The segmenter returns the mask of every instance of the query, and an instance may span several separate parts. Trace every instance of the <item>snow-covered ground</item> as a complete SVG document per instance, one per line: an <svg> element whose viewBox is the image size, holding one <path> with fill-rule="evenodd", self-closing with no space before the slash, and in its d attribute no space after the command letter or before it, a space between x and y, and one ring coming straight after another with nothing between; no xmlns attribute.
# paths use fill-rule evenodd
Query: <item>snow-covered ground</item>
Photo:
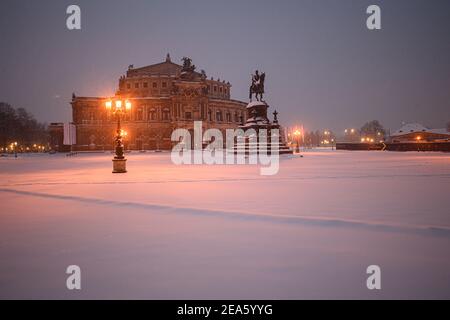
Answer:
<svg viewBox="0 0 450 320"><path fill-rule="evenodd" d="M282 156L279 174L272 176L261 176L257 165L188 165L176 166L171 163L169 153L128 154L128 174L111 174L111 154L82 154L72 157L56 154L0 158L0 298L128 298L223 299L379 298L450 298L450 154L435 153L352 152L322 150L305 152L304 157ZM66 267L73 264L81 266L82 291L66 290ZM366 267L373 264L381 266L382 290L368 290L366 286Z"/></svg>

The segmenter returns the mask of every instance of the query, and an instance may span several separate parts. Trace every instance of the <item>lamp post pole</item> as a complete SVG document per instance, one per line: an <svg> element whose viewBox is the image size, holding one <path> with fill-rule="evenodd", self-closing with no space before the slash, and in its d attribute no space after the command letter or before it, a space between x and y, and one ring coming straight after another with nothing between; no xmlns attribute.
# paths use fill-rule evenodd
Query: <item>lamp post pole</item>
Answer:
<svg viewBox="0 0 450 320"><path fill-rule="evenodd" d="M125 111L131 110L131 104L128 100L124 101L117 99L113 105L111 100L106 101L105 105L107 110L111 110L117 118L117 125L115 141L115 155L113 159L112 158L113 164L113 173L127 173L126 166L126 159L124 155L124 149L122 132L121 125L121 117L127 112ZM123 109L123 104L125 104L125 109Z"/></svg>
<svg viewBox="0 0 450 320"><path fill-rule="evenodd" d="M115 140L116 144L115 149L115 154L114 159L124 159L124 149L121 128L121 121L120 123L121 116L121 112L116 112L117 122L116 136Z"/></svg>
<svg viewBox="0 0 450 320"><path fill-rule="evenodd" d="M296 138L296 152L299 153L300 153L300 134L301 134L299 130L296 130L294 133L294 134Z"/></svg>

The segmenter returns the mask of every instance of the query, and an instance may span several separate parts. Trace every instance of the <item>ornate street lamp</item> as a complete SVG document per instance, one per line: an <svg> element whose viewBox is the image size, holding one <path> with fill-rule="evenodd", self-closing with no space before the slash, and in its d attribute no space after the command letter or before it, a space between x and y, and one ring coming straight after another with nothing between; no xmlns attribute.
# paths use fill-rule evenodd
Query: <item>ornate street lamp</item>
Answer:
<svg viewBox="0 0 450 320"><path fill-rule="evenodd" d="M105 102L105 106L107 110L113 113L116 117L117 121L117 125L115 143L115 155L113 159L113 173L126 173L126 159L124 155L123 136L123 132L124 132L121 128L121 117L131 110L131 103L127 100L115 99L113 100L109 100Z"/></svg>
<svg viewBox="0 0 450 320"><path fill-rule="evenodd" d="M296 153L299 153L300 151L299 144L300 146L300 138L301 132L298 130L297 129L294 133L294 134L296 138Z"/></svg>

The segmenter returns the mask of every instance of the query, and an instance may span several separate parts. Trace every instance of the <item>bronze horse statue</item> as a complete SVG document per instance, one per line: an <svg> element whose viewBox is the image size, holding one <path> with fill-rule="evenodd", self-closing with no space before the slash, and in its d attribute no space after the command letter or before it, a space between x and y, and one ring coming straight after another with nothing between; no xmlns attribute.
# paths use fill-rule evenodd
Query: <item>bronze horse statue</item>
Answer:
<svg viewBox="0 0 450 320"><path fill-rule="evenodd" d="M265 74L266 73L259 74L259 73L258 69L253 76L252 74L252 83L249 89L249 98L251 102L253 94L255 94L255 98L259 101L263 101L264 88ZM259 94L259 99L258 97Z"/></svg>

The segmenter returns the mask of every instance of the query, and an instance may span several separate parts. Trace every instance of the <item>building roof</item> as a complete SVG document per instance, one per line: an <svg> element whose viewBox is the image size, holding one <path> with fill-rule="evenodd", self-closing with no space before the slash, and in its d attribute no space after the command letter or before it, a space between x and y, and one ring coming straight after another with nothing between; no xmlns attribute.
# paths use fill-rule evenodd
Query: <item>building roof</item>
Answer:
<svg viewBox="0 0 450 320"><path fill-rule="evenodd" d="M164 62L155 64L138 68L132 68L127 71L127 76L129 77L147 75L163 75L174 76L178 74L183 67L170 61L166 61Z"/></svg>
<svg viewBox="0 0 450 320"><path fill-rule="evenodd" d="M445 134L450 135L450 132L446 131L448 130L444 128L432 129L426 128L426 127L418 123L407 123L409 124L405 124L400 128L390 135L393 136L399 136L408 134L413 133L426 133Z"/></svg>
<svg viewBox="0 0 450 320"><path fill-rule="evenodd" d="M127 72L127 77L142 76L161 75L174 76L179 75L183 67L180 65L172 62L169 54L168 53L164 62L163 62L137 68L135 68L131 65ZM200 75L200 73L194 71L195 75Z"/></svg>

